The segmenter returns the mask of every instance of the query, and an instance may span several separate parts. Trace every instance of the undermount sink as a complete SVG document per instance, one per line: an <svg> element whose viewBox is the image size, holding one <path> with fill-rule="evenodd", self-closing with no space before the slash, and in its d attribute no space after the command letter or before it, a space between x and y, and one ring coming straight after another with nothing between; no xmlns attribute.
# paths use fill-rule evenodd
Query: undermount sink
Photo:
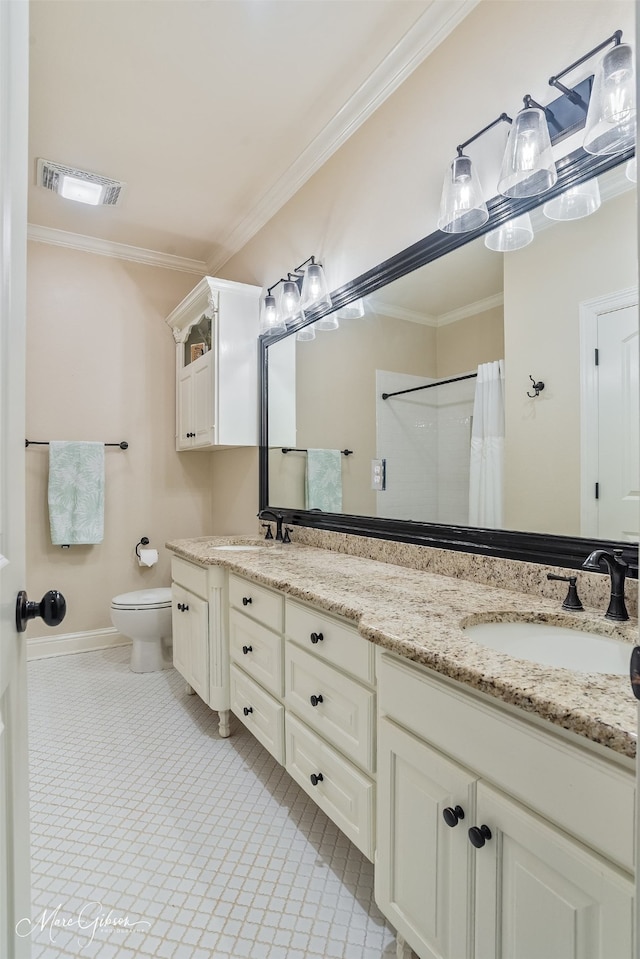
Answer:
<svg viewBox="0 0 640 959"><path fill-rule="evenodd" d="M251 551L265 548L261 545L249 545L231 544L229 545L221 545L212 547L211 546L212 550L225 551Z"/></svg>
<svg viewBox="0 0 640 959"><path fill-rule="evenodd" d="M589 632L538 622L499 622L475 624L464 628L471 640L485 646L517 658L543 665L568 669L576 672L627 675L629 670L630 655L633 647L630 643Z"/></svg>

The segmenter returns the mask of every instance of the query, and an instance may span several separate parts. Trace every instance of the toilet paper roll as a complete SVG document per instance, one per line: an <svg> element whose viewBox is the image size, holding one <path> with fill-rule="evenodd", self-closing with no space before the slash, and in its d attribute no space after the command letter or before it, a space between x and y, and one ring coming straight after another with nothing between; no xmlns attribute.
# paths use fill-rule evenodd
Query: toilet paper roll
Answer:
<svg viewBox="0 0 640 959"><path fill-rule="evenodd" d="M138 561L140 566L145 567L150 567L154 565L158 562L158 551L155 549L140 549L138 552Z"/></svg>

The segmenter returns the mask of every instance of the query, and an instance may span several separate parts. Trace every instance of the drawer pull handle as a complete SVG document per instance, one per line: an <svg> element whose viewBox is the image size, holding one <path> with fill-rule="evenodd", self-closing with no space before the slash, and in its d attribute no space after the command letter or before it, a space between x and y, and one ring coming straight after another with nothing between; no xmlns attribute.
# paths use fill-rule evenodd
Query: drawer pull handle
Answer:
<svg viewBox="0 0 640 959"><path fill-rule="evenodd" d="M323 697L320 693L319 695L312 695L310 698L310 702L313 707L315 707L319 704L323 703Z"/></svg>
<svg viewBox="0 0 640 959"><path fill-rule="evenodd" d="M253 651L253 647L251 646L244 645L242 648L243 654L247 655L249 653Z"/></svg>
<svg viewBox="0 0 640 959"><path fill-rule="evenodd" d="M311 644L316 644L323 641L324 638L322 632L319 633L313 632L310 635Z"/></svg>
<svg viewBox="0 0 640 959"><path fill-rule="evenodd" d="M443 811L443 817L447 825L452 828L456 826L460 820L465 818L464 812L461 806L457 805L454 807L446 807Z"/></svg>
<svg viewBox="0 0 640 959"><path fill-rule="evenodd" d="M322 772L317 774L311 774L310 777L311 784L314 786L318 785L318 783L323 781L323 776Z"/></svg>
<svg viewBox="0 0 640 959"><path fill-rule="evenodd" d="M485 844L486 841L492 839L492 834L490 828L484 824L479 827L471 827L468 832L469 840L475 848L482 848Z"/></svg>
<svg viewBox="0 0 640 959"><path fill-rule="evenodd" d="M243 709L243 713L245 717L249 715L249 714L254 712L252 707L244 707Z"/></svg>
<svg viewBox="0 0 640 959"><path fill-rule="evenodd" d="M246 606L252 603L252 598L250 597L244 597L243 596L242 601L243 606Z"/></svg>

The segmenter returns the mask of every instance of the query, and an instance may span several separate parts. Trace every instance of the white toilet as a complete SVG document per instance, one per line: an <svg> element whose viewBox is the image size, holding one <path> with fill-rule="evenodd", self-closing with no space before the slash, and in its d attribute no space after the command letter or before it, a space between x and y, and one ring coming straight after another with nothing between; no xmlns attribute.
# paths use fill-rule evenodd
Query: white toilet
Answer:
<svg viewBox="0 0 640 959"><path fill-rule="evenodd" d="M119 632L132 640L132 648L130 666L131 670L137 672L146 672L160 670L165 667L165 659L163 653L163 639L168 646L172 635L172 612L171 587L165 588L147 589L121 594L113 598L111 605L111 621Z"/></svg>

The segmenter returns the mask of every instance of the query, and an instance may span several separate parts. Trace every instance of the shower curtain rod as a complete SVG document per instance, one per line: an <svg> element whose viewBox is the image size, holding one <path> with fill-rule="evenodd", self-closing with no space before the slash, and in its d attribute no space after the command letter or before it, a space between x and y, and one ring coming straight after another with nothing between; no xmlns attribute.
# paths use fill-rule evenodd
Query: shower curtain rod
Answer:
<svg viewBox="0 0 640 959"><path fill-rule="evenodd" d="M122 441L118 443L104 443L104 446L109 447L118 447L123 450L128 449L128 442ZM25 447L29 447L31 445L49 445L51 441L36 441L25 439Z"/></svg>
<svg viewBox="0 0 640 959"><path fill-rule="evenodd" d="M427 389L439 386L466 380L477 377L477 372L449 379L442 380L421 386L389 393L382 393L381 398L385 400L391 397L404 394Z"/></svg>

